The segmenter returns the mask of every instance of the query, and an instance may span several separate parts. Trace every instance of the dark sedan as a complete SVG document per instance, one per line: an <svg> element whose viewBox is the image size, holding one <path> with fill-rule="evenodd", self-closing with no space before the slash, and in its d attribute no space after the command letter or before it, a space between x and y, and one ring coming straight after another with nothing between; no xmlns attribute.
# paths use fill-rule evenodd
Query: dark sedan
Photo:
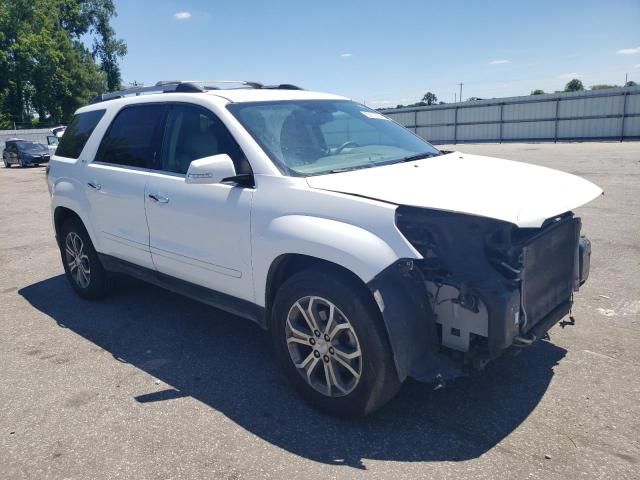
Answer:
<svg viewBox="0 0 640 480"><path fill-rule="evenodd" d="M50 155L48 148L44 145L39 143L17 139L10 139L5 144L5 148L3 152L3 160L5 168L9 168L12 164L16 164L22 167L33 165L38 165L44 163L49 163Z"/></svg>

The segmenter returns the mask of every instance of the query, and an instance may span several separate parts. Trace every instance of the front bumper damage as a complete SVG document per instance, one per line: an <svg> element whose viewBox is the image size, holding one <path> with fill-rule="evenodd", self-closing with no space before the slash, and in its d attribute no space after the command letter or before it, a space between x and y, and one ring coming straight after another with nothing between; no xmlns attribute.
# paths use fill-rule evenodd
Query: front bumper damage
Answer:
<svg viewBox="0 0 640 480"><path fill-rule="evenodd" d="M540 228L519 228L509 223L480 217L407 207L398 207L398 227L424 258L420 260L402 260L390 266L372 280L369 285L383 317L394 354L396 368L401 381L408 376L424 381L453 378L461 375L471 367L480 368L510 348L527 346L544 337L547 331L570 312L574 293L588 278L591 249L589 241L580 235L581 220L570 213L550 219Z"/></svg>

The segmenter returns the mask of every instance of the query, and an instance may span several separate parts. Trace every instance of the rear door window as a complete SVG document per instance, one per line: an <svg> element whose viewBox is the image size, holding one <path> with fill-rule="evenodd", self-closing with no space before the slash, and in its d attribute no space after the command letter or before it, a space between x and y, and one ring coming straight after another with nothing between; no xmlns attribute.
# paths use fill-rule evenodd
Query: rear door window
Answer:
<svg viewBox="0 0 640 480"><path fill-rule="evenodd" d="M77 159L96 126L104 114L106 110L96 110L74 115L71 123L60 140L59 144L56 151L56 156Z"/></svg>
<svg viewBox="0 0 640 480"><path fill-rule="evenodd" d="M146 105L137 105L124 108L113 121L102 141L95 160L100 162L118 165L145 168L152 168L158 155L162 126L166 110L165 105L150 104Z"/></svg>

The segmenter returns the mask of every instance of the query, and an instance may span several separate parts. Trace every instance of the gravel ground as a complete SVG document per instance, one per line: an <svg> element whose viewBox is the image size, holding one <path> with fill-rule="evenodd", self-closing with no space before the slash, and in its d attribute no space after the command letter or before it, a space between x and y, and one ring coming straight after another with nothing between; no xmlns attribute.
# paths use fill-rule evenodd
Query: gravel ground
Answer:
<svg viewBox="0 0 640 480"><path fill-rule="evenodd" d="M148 285L123 278L109 299L93 303L80 300L66 283L53 237L43 168L0 170L0 353L0 478L65 479L291 478L320 479L337 478L450 479L548 478L640 479L640 143L461 145L458 150L533 162L581 175L604 187L607 195L578 210L593 244L591 279L575 299L576 326L551 329L551 342L539 342L518 356L499 359L481 375L459 380L440 390L409 380L393 403L367 418L349 422L327 417L307 407L289 389L275 364L267 334L249 322Z"/></svg>

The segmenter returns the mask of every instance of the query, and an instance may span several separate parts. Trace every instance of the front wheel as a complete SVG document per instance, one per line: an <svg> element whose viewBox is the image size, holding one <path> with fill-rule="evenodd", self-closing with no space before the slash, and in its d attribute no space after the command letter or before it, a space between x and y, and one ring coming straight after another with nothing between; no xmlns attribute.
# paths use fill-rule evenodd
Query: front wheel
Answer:
<svg viewBox="0 0 640 480"><path fill-rule="evenodd" d="M276 353L288 379L309 403L322 410L337 416L362 416L375 410L394 397L401 385L394 367L393 358L382 320L364 286L344 274L323 269L310 269L294 275L283 284L278 293L274 303L271 328Z"/></svg>
<svg viewBox="0 0 640 480"><path fill-rule="evenodd" d="M10 168L11 166L11 164L5 159L3 159L5 169L6 168Z"/></svg>

